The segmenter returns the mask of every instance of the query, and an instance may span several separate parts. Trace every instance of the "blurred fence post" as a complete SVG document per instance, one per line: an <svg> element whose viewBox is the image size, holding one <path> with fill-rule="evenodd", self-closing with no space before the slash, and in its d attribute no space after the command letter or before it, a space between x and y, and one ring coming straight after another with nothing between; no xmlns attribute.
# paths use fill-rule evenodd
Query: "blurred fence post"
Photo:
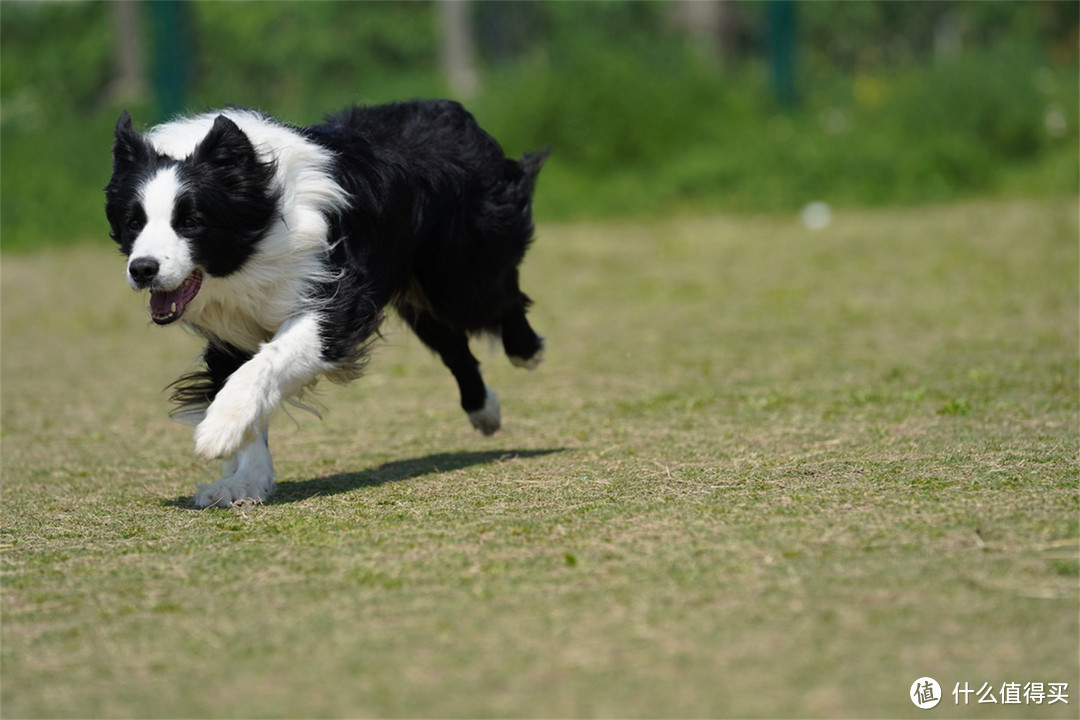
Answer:
<svg viewBox="0 0 1080 720"><path fill-rule="evenodd" d="M146 2L151 22L151 48L153 59L153 76L157 107L157 120L165 120L178 114L183 110L193 65L191 34L191 6L184 0Z"/></svg>
<svg viewBox="0 0 1080 720"><path fill-rule="evenodd" d="M799 102L795 77L797 27L795 3L791 0L771 0L768 5L767 17L768 35L768 45L771 77L777 102L783 107L793 107Z"/></svg>

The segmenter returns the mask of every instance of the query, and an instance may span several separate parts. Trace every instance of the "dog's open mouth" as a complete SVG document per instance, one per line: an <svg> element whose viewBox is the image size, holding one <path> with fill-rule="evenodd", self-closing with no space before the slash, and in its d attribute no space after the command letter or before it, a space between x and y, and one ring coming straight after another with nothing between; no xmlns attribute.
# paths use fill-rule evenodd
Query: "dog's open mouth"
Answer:
<svg viewBox="0 0 1080 720"><path fill-rule="evenodd" d="M167 325L180 319L190 302L197 294L201 287L203 276L202 271L196 268L178 288L170 291L152 290L150 298L150 312L153 322L160 325Z"/></svg>

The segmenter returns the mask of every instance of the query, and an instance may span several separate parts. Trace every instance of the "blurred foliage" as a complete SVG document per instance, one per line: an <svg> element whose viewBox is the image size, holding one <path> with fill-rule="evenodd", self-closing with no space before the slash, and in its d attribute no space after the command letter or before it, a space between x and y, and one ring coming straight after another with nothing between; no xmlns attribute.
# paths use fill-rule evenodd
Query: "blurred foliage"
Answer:
<svg viewBox="0 0 1080 720"><path fill-rule="evenodd" d="M481 86L467 104L512 155L548 144L556 150L540 183L537 211L541 218L719 211L792 212L813 199L840 205L937 202L979 194L1044 194L1078 192L1078 5L1065 2L997 3L839 2L799 3L797 47L800 106L786 110L775 103L769 87L766 3L738 2L723 52L672 22L674 4L647 2L567 3L473 3ZM115 91L113 6L107 3L7 3L0 16L0 238L7 249L104 236L101 189L108 179L112 124L124 106L145 126L157 120L153 96L121 99ZM341 105L450 94L439 68L439 15L431 3L204 2L188 5L192 28L190 110L233 104L260 108L294 124L308 124ZM146 77L153 78L150 52Z"/></svg>
<svg viewBox="0 0 1080 720"><path fill-rule="evenodd" d="M437 38L436 15L427 3L279 2L222 3L207 2L196 5L198 85L194 90L196 107L219 107L229 103L271 110L295 123L312 124L332 109L351 104L386 101L402 90L427 95L445 92L437 70Z"/></svg>

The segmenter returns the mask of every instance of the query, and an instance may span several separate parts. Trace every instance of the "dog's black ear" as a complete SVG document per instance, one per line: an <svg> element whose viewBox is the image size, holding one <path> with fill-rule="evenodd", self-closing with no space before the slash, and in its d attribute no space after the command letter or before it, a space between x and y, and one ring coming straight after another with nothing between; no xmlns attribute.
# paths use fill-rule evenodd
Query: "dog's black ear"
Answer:
<svg viewBox="0 0 1080 720"><path fill-rule="evenodd" d="M183 164L190 167L190 172L184 170L191 183L199 187L199 211L213 228L218 242L214 243L213 253L205 252L200 262L211 275L224 276L238 269L276 217L278 195L273 186L273 179L276 166L272 160L262 161L246 133L232 119L218 114L211 128Z"/></svg>
<svg viewBox="0 0 1080 720"><path fill-rule="evenodd" d="M128 110L124 109L119 118L116 125L116 135L118 136L122 133L132 133L133 131L131 118Z"/></svg>
<svg viewBox="0 0 1080 720"><path fill-rule="evenodd" d="M230 119L224 115L219 115L208 133L195 149L192 156L195 162L208 164L218 167L231 167L238 168L249 167L258 163L255 150L245 133Z"/></svg>
<svg viewBox="0 0 1080 720"><path fill-rule="evenodd" d="M129 164L139 164L147 162L152 157L152 151L149 145L132 127L132 121L128 111L124 110L118 120L115 131L115 137L113 149L114 170L118 170Z"/></svg>

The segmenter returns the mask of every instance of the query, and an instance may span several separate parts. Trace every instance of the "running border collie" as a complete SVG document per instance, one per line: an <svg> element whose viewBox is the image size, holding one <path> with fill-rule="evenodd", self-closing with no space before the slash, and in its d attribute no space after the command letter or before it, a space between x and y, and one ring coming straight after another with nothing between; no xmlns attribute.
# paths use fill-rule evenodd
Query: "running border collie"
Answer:
<svg viewBox="0 0 1080 720"><path fill-rule="evenodd" d="M140 134L124 110L114 131L113 174L104 192L111 235L126 258L127 281L134 290L149 291L151 320L161 326L182 322L208 341L199 367L172 384L173 416L194 424L195 453L203 458L224 460L222 480L197 487L194 504L204 507L265 500L273 490L273 465L268 443L270 417L283 402L297 402L320 377L344 383L360 375L388 306L393 308L449 369L459 385L461 404L473 426L483 434L495 433L501 422L498 398L484 383L467 337L483 332L498 335L512 364L533 370L543 358L544 343L525 319L530 300L519 288L518 267L532 239L531 197L546 150L513 161L460 104L450 101L417 101L340 111L314 127L292 127L257 111L231 108L170 121Z"/></svg>

